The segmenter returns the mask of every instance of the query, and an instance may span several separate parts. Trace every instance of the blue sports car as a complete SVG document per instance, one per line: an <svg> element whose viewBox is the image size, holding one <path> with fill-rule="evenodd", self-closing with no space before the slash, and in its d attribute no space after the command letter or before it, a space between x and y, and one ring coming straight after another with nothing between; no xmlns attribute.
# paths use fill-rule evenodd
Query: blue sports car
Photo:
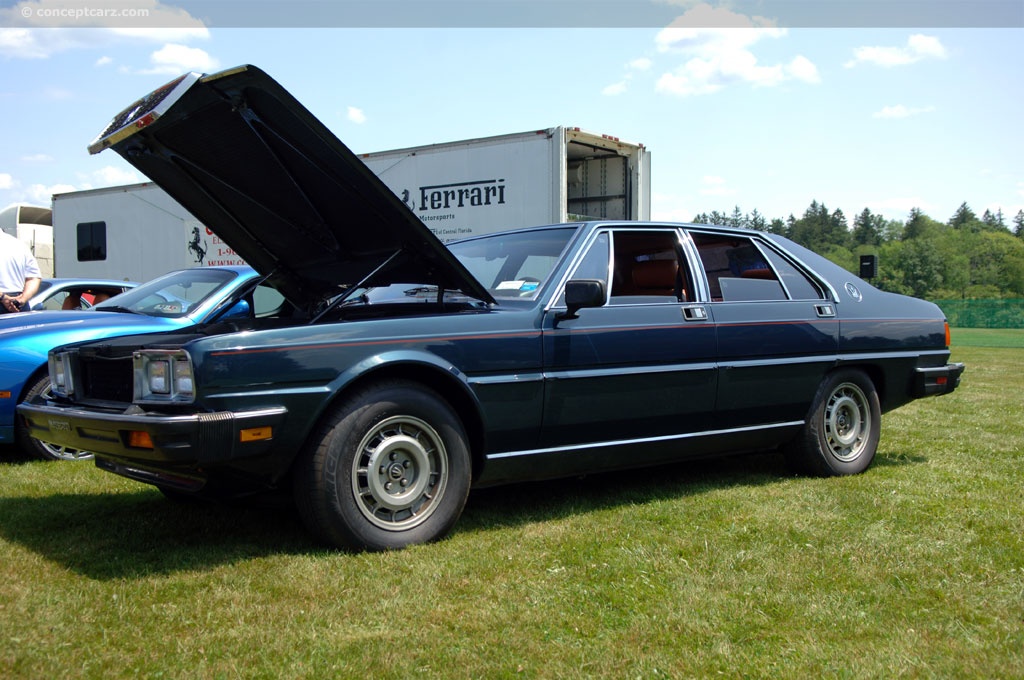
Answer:
<svg viewBox="0 0 1024 680"><path fill-rule="evenodd" d="M67 310L75 310L88 309L101 302L117 295L138 285L136 282L102 279L66 278L46 278L41 281L38 291L28 302L22 311Z"/></svg>
<svg viewBox="0 0 1024 680"><path fill-rule="evenodd" d="M40 311L0 315L0 422L0 444L16 443L26 454L46 459L84 458L91 455L76 449L46 444L30 437L21 423L15 421L15 406L20 402L48 392L47 353L53 348L62 344L148 332L183 331L203 324L272 313L280 306L283 297L272 288L258 286L259 276L249 267L223 267L219 268L197 268L173 272L100 303L85 311Z"/></svg>

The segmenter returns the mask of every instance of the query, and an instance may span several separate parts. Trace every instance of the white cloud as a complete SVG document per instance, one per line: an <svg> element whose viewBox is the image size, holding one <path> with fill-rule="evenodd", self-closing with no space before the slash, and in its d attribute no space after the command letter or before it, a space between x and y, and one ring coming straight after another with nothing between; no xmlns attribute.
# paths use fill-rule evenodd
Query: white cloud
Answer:
<svg viewBox="0 0 1024 680"><path fill-rule="evenodd" d="M1017 185L1017 189L1016 193L1021 196L1024 196L1024 182L1018 182Z"/></svg>
<svg viewBox="0 0 1024 680"><path fill-rule="evenodd" d="M11 190L10 199L17 203L29 203L37 205L49 205L54 194L65 193L102 187L137 183L143 181L133 170L112 166L107 166L86 174L79 173L75 184L60 182L52 184L35 183L26 187L9 174L0 173L0 190Z"/></svg>
<svg viewBox="0 0 1024 680"><path fill-rule="evenodd" d="M348 106L346 116L349 121L358 124L362 124L366 122L367 118L363 110L353 106Z"/></svg>
<svg viewBox="0 0 1024 680"><path fill-rule="evenodd" d="M880 110L872 114L872 118L883 119L901 119L932 112L936 109L934 106L912 108L901 104L891 106L885 106Z"/></svg>
<svg viewBox="0 0 1024 680"><path fill-rule="evenodd" d="M651 198L651 218L656 221L675 222L690 222L697 211L686 205L690 199L674 194L664 194L653 192Z"/></svg>
<svg viewBox="0 0 1024 680"><path fill-rule="evenodd" d="M925 212L936 209L933 204L919 196L903 196L869 201L865 204L872 212L882 214L888 216L891 220L896 218L892 216L908 215L912 209L917 208Z"/></svg>
<svg viewBox="0 0 1024 680"><path fill-rule="evenodd" d="M21 157L21 160L25 162L49 162L54 160L52 156L42 153L38 153Z"/></svg>
<svg viewBox="0 0 1024 680"><path fill-rule="evenodd" d="M108 186L114 186L137 183L143 180L132 170L113 166L106 166L93 172L89 176L88 188Z"/></svg>
<svg viewBox="0 0 1024 680"><path fill-rule="evenodd" d="M762 65L749 48L765 38L783 38L788 33L763 17L750 17L722 8L713 8L705 3L692 8L656 35L655 44L658 51L664 54L678 54L688 58L680 65L660 77L656 84L657 91L681 96L709 94L733 84L744 83L755 86L776 86L787 81L795 80L807 83L817 83L821 81L816 67L807 57L797 56L787 64Z"/></svg>
<svg viewBox="0 0 1024 680"><path fill-rule="evenodd" d="M94 66L100 67L108 65L114 62L112 58L108 56L103 56L96 60Z"/></svg>
<svg viewBox="0 0 1024 680"><path fill-rule="evenodd" d="M700 194L706 196L727 196L735 194L736 190L729 188L725 179L719 176L705 175L701 180L699 191Z"/></svg>
<svg viewBox="0 0 1024 680"><path fill-rule="evenodd" d="M816 84L822 82L816 66L809 60L801 55L797 55L786 67L787 74L792 78L798 80L808 83Z"/></svg>
<svg viewBox="0 0 1024 680"><path fill-rule="evenodd" d="M133 42L177 43L209 38L209 32L201 20L194 18L185 10L163 4L156 0L133 0L130 8L136 16L111 17L98 15L108 8L98 7L75 7L63 0L24 0L0 11L0 56L24 59L48 58L54 54L73 49L102 47L114 42ZM77 16L68 10L81 10ZM95 10L87 16L86 10ZM147 16L138 16L143 11Z"/></svg>
<svg viewBox="0 0 1024 680"><path fill-rule="evenodd" d="M633 78L636 73L642 73L649 70L653 64L651 59L644 57L631 60L626 65L626 72L622 78L618 81L608 85L601 90L601 94L605 96L618 96L625 93L628 89L629 83Z"/></svg>
<svg viewBox="0 0 1024 680"><path fill-rule="evenodd" d="M609 85L602 89L601 94L607 96L616 96L626 93L628 86L628 80L622 80Z"/></svg>
<svg viewBox="0 0 1024 680"><path fill-rule="evenodd" d="M888 68L896 66L908 65L926 59L944 59L947 55L947 51L937 37L920 34L914 34L909 37L906 45L901 47L864 46L854 49L854 58L843 65L847 68L851 68L861 63L865 63Z"/></svg>
<svg viewBox="0 0 1024 680"><path fill-rule="evenodd" d="M76 187L72 185L59 183L52 185L33 184L27 189L28 202L40 205L50 205L53 195L59 193L65 193L76 190Z"/></svg>
<svg viewBox="0 0 1024 680"><path fill-rule="evenodd" d="M153 67L139 71L144 74L163 74L175 76L188 71L194 71L207 73L218 70L219 63L204 50L177 44L167 44L149 56Z"/></svg>

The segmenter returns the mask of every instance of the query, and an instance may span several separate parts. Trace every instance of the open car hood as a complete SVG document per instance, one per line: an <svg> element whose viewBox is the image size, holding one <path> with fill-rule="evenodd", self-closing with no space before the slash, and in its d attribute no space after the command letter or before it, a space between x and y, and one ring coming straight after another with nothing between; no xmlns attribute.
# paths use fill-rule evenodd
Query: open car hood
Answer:
<svg viewBox="0 0 1024 680"><path fill-rule="evenodd" d="M88 148L92 154L109 147L169 193L259 272L266 275L290 301L309 308L351 286L383 286L396 283L431 284L494 303L490 294L375 174L283 87L255 66L243 66L210 75L186 74L151 93L118 115Z"/></svg>

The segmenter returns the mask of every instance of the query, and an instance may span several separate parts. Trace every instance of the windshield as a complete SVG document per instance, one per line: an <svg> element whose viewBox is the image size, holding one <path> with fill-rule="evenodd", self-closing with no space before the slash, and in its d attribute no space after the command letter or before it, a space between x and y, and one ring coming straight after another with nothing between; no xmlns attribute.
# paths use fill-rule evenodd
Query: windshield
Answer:
<svg viewBox="0 0 1024 680"><path fill-rule="evenodd" d="M150 316L177 318L188 314L214 293L236 277L237 273L233 271L207 268L196 268L167 274L96 305L93 309L110 311L125 310Z"/></svg>
<svg viewBox="0 0 1024 680"><path fill-rule="evenodd" d="M490 290L495 298L531 299L535 297L561 257L569 241L576 231L576 227L559 227L557 228L503 233L449 244L449 249L477 280Z"/></svg>

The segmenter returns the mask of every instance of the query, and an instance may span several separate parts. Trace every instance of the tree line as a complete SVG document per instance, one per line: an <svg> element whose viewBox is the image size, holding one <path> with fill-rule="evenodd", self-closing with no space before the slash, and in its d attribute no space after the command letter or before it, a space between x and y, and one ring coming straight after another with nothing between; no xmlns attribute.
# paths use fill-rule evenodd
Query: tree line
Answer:
<svg viewBox="0 0 1024 680"><path fill-rule="evenodd" d="M878 270L872 284L884 290L932 299L1024 298L1024 209L1008 222L1000 209L996 213L986 210L980 217L964 202L946 222L937 221L917 208L912 209L906 221L888 219L865 208L855 216L851 226L842 210L831 210L815 199L799 219L790 214L787 220L766 218L756 210L745 214L738 206L729 214L714 211L695 215L694 223L738 226L782 235L818 253L854 273L859 272L860 255L874 254L878 256Z"/></svg>

